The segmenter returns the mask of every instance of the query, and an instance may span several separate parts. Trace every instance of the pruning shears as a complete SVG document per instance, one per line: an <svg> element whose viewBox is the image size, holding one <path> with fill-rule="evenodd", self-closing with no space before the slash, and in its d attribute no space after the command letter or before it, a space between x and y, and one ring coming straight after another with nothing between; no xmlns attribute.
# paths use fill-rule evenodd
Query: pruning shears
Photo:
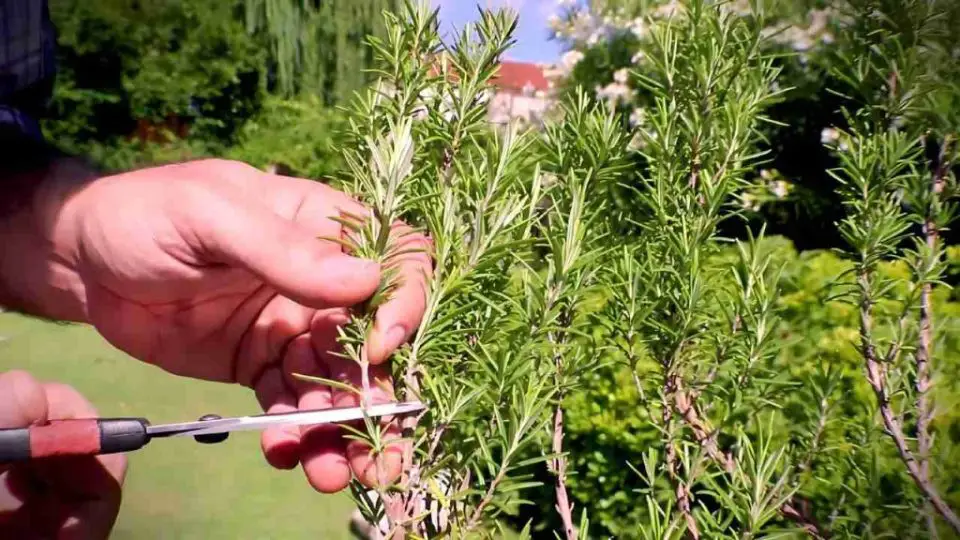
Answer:
<svg viewBox="0 0 960 540"><path fill-rule="evenodd" d="M96 418L53 420L41 425L24 428L0 429L0 463L59 456L96 455L126 452L140 449L154 438L193 436L198 443L210 444L225 441L231 431L264 429L271 426L329 424L346 422L365 418L409 414L426 409L422 403L414 401L389 403L362 407L349 407L224 418L217 415L204 415L197 421L152 426L146 418Z"/></svg>

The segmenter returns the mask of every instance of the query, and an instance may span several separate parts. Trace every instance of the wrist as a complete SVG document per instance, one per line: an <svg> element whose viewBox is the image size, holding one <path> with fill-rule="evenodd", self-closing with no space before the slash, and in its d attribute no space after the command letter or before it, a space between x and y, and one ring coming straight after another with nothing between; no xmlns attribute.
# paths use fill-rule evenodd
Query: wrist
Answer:
<svg viewBox="0 0 960 540"><path fill-rule="evenodd" d="M73 201L81 189L93 179L93 171L77 160L66 158L56 158L43 166L30 171L20 171L2 178L10 189L0 221L0 304L8 308L51 319L86 322L86 305L84 289L78 270L77 206Z"/></svg>

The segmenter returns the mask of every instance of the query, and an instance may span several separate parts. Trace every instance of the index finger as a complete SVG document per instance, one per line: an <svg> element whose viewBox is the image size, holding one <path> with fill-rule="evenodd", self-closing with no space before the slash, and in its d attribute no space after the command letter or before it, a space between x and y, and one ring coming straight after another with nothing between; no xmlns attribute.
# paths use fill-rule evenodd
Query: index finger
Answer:
<svg viewBox="0 0 960 540"><path fill-rule="evenodd" d="M426 308L428 280L432 278L432 261L430 255L430 243L427 237L404 224L399 224L393 228L397 239L396 248L400 254L386 268L397 268L399 285L388 301L377 309L374 326L367 341L366 348L368 360L374 365L382 363L399 347L411 338L421 324Z"/></svg>
<svg viewBox="0 0 960 540"><path fill-rule="evenodd" d="M24 370L12 370L0 374L0 396L4 396L4 400L0 400L0 429L21 428L46 421L48 412L46 399L42 385L32 376ZM10 466L0 464L0 473L4 472Z"/></svg>
<svg viewBox="0 0 960 540"><path fill-rule="evenodd" d="M35 423L44 422L47 418L47 403L42 385L31 375L25 371L19 370L12 370L0 374L0 395L5 396L0 405L0 428L20 428L27 427Z"/></svg>

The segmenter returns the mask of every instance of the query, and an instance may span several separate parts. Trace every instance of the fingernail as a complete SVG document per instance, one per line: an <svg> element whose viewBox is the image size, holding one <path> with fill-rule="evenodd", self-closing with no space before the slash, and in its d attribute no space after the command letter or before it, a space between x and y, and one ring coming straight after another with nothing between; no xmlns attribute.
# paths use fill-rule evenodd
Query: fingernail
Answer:
<svg viewBox="0 0 960 540"><path fill-rule="evenodd" d="M404 341L406 337L406 329L401 325L395 325L389 329L385 337L385 343L388 350L385 352L391 352L397 349Z"/></svg>
<svg viewBox="0 0 960 540"><path fill-rule="evenodd" d="M349 314L345 311L338 311L329 314L327 320L335 326L343 326L350 322L350 318Z"/></svg>

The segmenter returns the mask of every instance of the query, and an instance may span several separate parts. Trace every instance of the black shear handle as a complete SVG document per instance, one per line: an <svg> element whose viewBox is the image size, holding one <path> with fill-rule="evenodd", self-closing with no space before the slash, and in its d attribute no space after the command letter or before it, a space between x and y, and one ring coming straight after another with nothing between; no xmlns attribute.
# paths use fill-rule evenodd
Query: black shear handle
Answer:
<svg viewBox="0 0 960 540"><path fill-rule="evenodd" d="M0 463L59 456L98 455L125 452L139 449L148 443L150 438L147 432L148 422L141 418L96 418L92 419L75 419L53 420L41 425L24 428L0 429Z"/></svg>

